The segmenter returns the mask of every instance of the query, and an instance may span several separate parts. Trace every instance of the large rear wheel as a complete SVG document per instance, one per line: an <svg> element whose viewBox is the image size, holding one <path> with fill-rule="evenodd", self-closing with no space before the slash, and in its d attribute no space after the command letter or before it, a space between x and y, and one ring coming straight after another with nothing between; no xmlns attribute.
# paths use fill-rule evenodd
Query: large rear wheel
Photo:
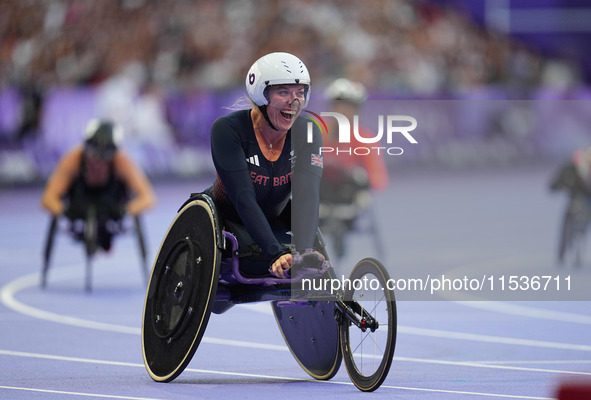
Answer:
<svg viewBox="0 0 591 400"><path fill-rule="evenodd" d="M217 246L213 212L209 203L200 199L186 204L173 222L161 246L149 281L145 303L142 327L142 346L145 367L153 380L160 382L168 382L180 375L190 362L201 341L210 317L216 294L219 275L220 252Z"/></svg>

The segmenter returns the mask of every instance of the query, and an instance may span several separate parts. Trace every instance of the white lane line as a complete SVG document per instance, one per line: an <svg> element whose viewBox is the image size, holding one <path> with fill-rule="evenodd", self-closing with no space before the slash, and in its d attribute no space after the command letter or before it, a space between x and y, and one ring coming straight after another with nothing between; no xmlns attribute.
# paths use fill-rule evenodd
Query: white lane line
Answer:
<svg viewBox="0 0 591 400"><path fill-rule="evenodd" d="M398 326L398 332L407 334L440 338L445 339L453 339L492 343L545 348L580 351L591 351L591 345L585 345L536 340L496 336L450 331L420 328L404 326Z"/></svg>
<svg viewBox="0 0 591 400"><path fill-rule="evenodd" d="M279 351L290 351L286 345L279 345L267 344L251 342L235 340L224 339L208 337L204 337L201 342L212 344L225 345L237 347L242 347L260 349Z"/></svg>
<svg viewBox="0 0 591 400"><path fill-rule="evenodd" d="M591 360L481 360L477 361L472 361L480 364L503 364L501 365L508 364L591 364Z"/></svg>
<svg viewBox="0 0 591 400"><path fill-rule="evenodd" d="M507 370L514 370L532 372L554 373L559 374L567 374L576 375L591 376L591 372L584 372L572 371L558 370L534 368L509 366L507 365L496 365L492 363L464 361L451 361L415 358L407 357L395 357L394 360L399 361L407 361L411 362L435 364L458 366L462 366L478 368L487 368Z"/></svg>
<svg viewBox="0 0 591 400"><path fill-rule="evenodd" d="M0 301L7 307L15 311L38 319L85 328L121 333L138 335L142 330L138 327L133 327L97 322L50 312L26 305L14 298L18 292L38 285L39 275L35 273L20 277L2 287L0 291ZM397 327L399 333L448 339L464 340L509 345L513 345L576 351L591 351L591 345L585 345L515 338L458 332L402 326ZM234 341L204 337L203 341L207 343L231 345L242 347L253 347L274 350L285 350L283 346L260 344L253 346L250 342ZM260 306L252 310L264 310Z"/></svg>
<svg viewBox="0 0 591 400"><path fill-rule="evenodd" d="M84 363L99 364L115 366L136 367L140 367L144 368L143 364L123 362L113 361L105 361L96 359L92 359L76 357L62 356L46 354L26 352L6 350L0 350L0 355L31 358L73 362Z"/></svg>
<svg viewBox="0 0 591 400"><path fill-rule="evenodd" d="M300 382L311 382L352 386L352 382L326 381L321 381L313 379L307 379L267 375L237 372L221 371L187 368L185 371L204 374L212 374L236 377L236 376L252 378ZM118 366L139 367L144 368L144 364L118 362L72 357L56 356L44 354L11 351L7 350L0 350L0 354L4 355L56 360ZM438 393L448 393L462 395L492 397L519 399L546 400L552 400L552 398L514 395L474 392L437 389L432 389L386 385L384 385L380 388ZM119 397L114 397L125 399L145 399L143 398ZM38 389L22 389L24 390L45 391ZM103 395L99 395L99 397L108 397ZM89 396L88 394L79 394Z"/></svg>
<svg viewBox="0 0 591 400"><path fill-rule="evenodd" d="M36 273L23 276L14 280L3 287L0 291L0 301L7 307L19 313L30 316L34 318L75 326L98 330L130 334L140 334L141 329L136 327L129 327L106 323L97 322L50 312L33 307L16 300L15 296L17 292L39 285L39 274Z"/></svg>
<svg viewBox="0 0 591 400"><path fill-rule="evenodd" d="M0 385L0 389L15 390L46 393L55 394L77 396L87 397L104 398L114 399L133 400L159 400L161 399L142 397L137 397L114 395L108 395L92 393L74 392L57 390L30 388L23 387L11 386Z"/></svg>
<svg viewBox="0 0 591 400"><path fill-rule="evenodd" d="M543 397L526 396L518 395L511 395L488 393L473 392L461 391L445 390L435 389L417 388L403 387L382 385L381 388L385 388L405 390L442 393L475 396L493 397L497 397L509 399L517 399L540 400L557 400L553 398Z"/></svg>
<svg viewBox="0 0 591 400"><path fill-rule="evenodd" d="M522 367L500 365L496 365L491 362L449 361L443 360L427 359L407 357L400 357L396 356L393 361L400 362L405 362L422 363L475 368L483 368L503 370L513 370L531 372L559 374L587 376L591 376L591 372L587 372L547 369ZM64 361L79 362L89 362L99 364L104 364L122 366L144 367L143 364L128 363L107 361L63 356L47 355L35 353L20 352L0 349L0 355L4 355L26 357L41 358ZM214 373L225 374L224 372L215 371ZM208 372L204 370L194 370L201 372ZM288 351L286 347L282 350ZM218 344L226 344L221 342ZM251 344L257 345L255 342ZM229 372L228 374L235 374ZM260 377L260 375L255 376Z"/></svg>
<svg viewBox="0 0 591 400"><path fill-rule="evenodd" d="M495 301L453 301L464 306L511 315L524 316L530 318L544 319L554 321L574 323L591 325L591 316L578 314L567 312L541 309L534 307L519 305L511 303Z"/></svg>
<svg viewBox="0 0 591 400"><path fill-rule="evenodd" d="M34 318L78 327L111 332L137 335L141 335L141 328L98 322L45 311L22 303L15 298L16 293L37 285L39 277L37 273L23 276L4 286L0 291L0 301L6 306L17 312ZM247 342L236 340L230 340L205 337L201 340L205 343L229 345L229 346L255 348L270 350L288 351L287 347L283 345L277 345Z"/></svg>

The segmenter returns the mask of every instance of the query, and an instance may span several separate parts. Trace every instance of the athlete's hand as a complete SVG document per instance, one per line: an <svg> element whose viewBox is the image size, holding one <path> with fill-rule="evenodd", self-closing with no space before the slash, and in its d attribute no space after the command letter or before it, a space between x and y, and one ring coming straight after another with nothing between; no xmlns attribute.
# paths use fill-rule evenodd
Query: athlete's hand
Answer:
<svg viewBox="0 0 591 400"><path fill-rule="evenodd" d="M278 258L271 266L271 273L277 277L282 278L288 278L285 274L285 270L289 269L292 264L292 255L289 253L287 253Z"/></svg>
<svg viewBox="0 0 591 400"><path fill-rule="evenodd" d="M52 203L47 205L47 207L52 215L55 217L59 216L59 215L63 214L64 210L64 205L62 201L56 201Z"/></svg>

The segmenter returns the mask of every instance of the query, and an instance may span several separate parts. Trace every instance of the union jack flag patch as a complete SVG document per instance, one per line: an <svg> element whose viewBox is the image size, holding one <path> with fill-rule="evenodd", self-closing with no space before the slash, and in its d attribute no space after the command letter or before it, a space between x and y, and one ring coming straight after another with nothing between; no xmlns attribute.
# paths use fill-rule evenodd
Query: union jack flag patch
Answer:
<svg viewBox="0 0 591 400"><path fill-rule="evenodd" d="M323 168L323 155L311 154L311 165L313 166L317 166L321 168Z"/></svg>

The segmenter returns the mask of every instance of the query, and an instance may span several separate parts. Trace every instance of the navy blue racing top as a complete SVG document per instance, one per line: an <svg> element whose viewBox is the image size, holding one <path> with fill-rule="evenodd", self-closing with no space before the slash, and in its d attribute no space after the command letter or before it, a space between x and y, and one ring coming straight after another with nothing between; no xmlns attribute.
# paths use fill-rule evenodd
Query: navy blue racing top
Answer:
<svg viewBox="0 0 591 400"><path fill-rule="evenodd" d="M269 257L285 250L273 233L271 225L280 215L292 197L291 205L293 242L299 252L313 247L318 224L319 189L323 164L320 149L322 142L321 134L315 124L310 124L313 130L311 143L308 143L308 126L305 118L297 117L288 133L281 154L276 161L270 161L263 156L256 138L251 117L251 110L239 110L217 119L211 128L211 144L212 156L217 175L213 186L206 191L212 195L220 212L223 217L243 224L253 239Z"/></svg>

